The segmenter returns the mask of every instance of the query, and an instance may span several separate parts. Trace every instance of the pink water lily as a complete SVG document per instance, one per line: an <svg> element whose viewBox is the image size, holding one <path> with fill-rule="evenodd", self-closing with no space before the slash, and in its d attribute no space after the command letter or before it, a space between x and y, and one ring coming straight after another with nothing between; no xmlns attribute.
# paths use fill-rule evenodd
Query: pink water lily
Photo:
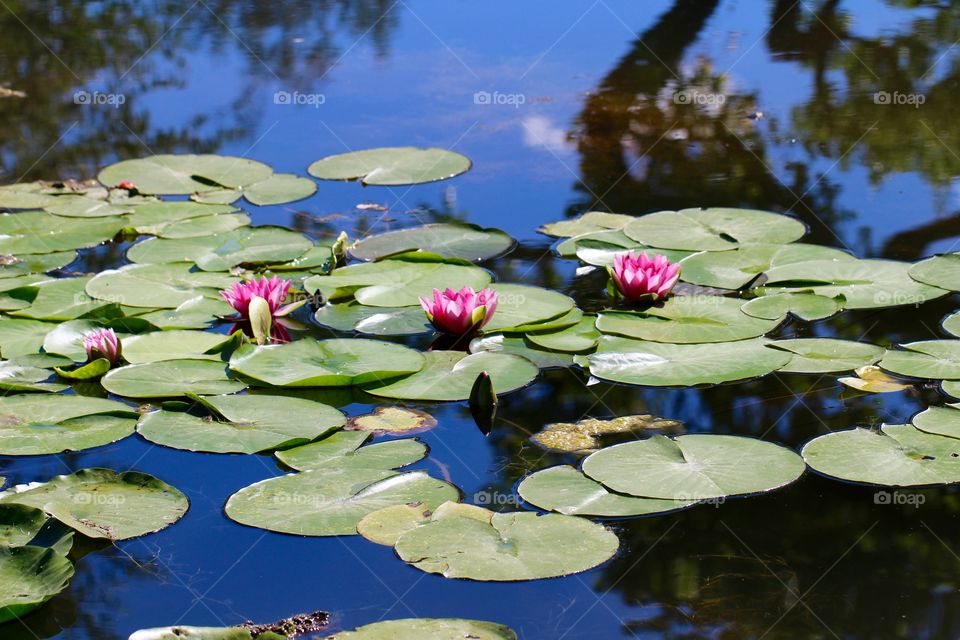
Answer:
<svg viewBox="0 0 960 640"><path fill-rule="evenodd" d="M613 268L608 270L615 287L624 298L631 301L658 301L667 297L679 278L680 264L672 263L663 255L657 255L652 258L645 253L636 254L632 251L616 255Z"/></svg>
<svg viewBox="0 0 960 640"><path fill-rule="evenodd" d="M118 360L121 354L121 348L120 343L115 333L112 329L104 328L100 328L87 333L83 337L82 343L90 361L102 358L107 359L111 364L115 364Z"/></svg>
<svg viewBox="0 0 960 640"><path fill-rule="evenodd" d="M465 336L477 332L491 320L498 303L498 294L488 287L478 292L468 286L457 291L448 288L444 291L433 289L433 299L420 297L420 302L429 320L438 331L455 336Z"/></svg>
<svg viewBox="0 0 960 640"><path fill-rule="evenodd" d="M283 304L287 296L292 282L274 276L270 278L253 279L249 281L234 283L230 289L222 290L220 294L238 313L243 319L250 320L250 302L257 297L264 299L268 305L271 316L278 317L285 315L303 303L295 303L284 306Z"/></svg>

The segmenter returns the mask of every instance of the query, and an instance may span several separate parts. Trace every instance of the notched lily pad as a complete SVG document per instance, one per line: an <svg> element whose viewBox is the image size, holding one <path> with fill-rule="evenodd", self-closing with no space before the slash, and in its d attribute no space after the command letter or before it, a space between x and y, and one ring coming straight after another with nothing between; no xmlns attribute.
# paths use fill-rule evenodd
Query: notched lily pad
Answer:
<svg viewBox="0 0 960 640"><path fill-rule="evenodd" d="M315 177L328 180L359 180L366 185L408 185L419 184L451 178L467 171L472 165L466 156L439 148L393 147L382 147L329 156L315 162L308 167L308 172Z"/></svg>

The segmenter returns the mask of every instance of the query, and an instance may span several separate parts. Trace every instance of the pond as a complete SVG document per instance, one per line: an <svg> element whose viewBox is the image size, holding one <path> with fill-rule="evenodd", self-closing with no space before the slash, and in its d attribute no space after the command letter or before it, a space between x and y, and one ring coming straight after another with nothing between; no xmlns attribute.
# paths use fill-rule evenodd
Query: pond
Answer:
<svg viewBox="0 0 960 640"><path fill-rule="evenodd" d="M0 266L0 386L0 487L52 482L0 498L0 616L21 584L50 600L0 624L2 639L121 640L140 629L181 625L224 627L329 611L318 638L385 620L457 617L506 625L522 640L596 638L951 638L960 636L959 425L950 413L960 387L957 311L960 139L951 91L960 87L960 12L951 2L682 0L494 3L202 0L0 1L0 184L50 182L1 192L0 253L33 257ZM499 304L470 356L433 335L416 297L463 285L496 290ZM261 270L292 280L295 310L239 337L217 292ZM683 261L673 296L646 308L615 299L606 267L630 248ZM84 378L83 334L102 325L120 333L127 366ZM358 160L341 154L386 147L445 149ZM568 425L589 419L587 428L615 430L591 441ZM590 513L597 492L618 492L622 500ZM366 438L367 431L412 422L414 430ZM409 637L475 637L411 630ZM99 177L110 192L81 183ZM575 515L535 517L549 508Z"/></svg>

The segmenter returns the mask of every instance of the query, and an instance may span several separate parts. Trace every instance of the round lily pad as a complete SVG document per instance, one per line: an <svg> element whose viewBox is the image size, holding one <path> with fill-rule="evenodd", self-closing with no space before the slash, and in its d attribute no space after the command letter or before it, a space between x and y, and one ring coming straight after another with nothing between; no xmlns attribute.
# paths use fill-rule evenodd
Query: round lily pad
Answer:
<svg viewBox="0 0 960 640"><path fill-rule="evenodd" d="M133 433L138 415L131 407L116 401L72 395L37 396L33 395L0 396L0 455L37 455L82 450L100 446L120 440Z"/></svg>
<svg viewBox="0 0 960 640"><path fill-rule="evenodd" d="M605 334L615 334L643 340L678 344L730 342L758 337L774 329L781 322L783 317L771 320L749 316L741 311L742 300L715 296L673 296L662 304L641 312L600 312L595 327Z"/></svg>
<svg viewBox="0 0 960 640"><path fill-rule="evenodd" d="M595 325L597 316L586 315L575 325L559 330L544 332L530 332L526 334L526 338L536 345L551 350L574 353L587 351L595 347L601 334Z"/></svg>
<svg viewBox="0 0 960 640"><path fill-rule="evenodd" d="M302 471L316 470L333 466L378 469L386 470L395 469L415 463L427 455L427 447L412 437L362 446L370 437L371 433L352 431L337 431L319 441L276 453L276 457L289 467Z"/></svg>
<svg viewBox="0 0 960 640"><path fill-rule="evenodd" d="M599 340L597 353L585 357L593 377L615 382L653 386L691 386L701 384L715 384L765 375L786 365L793 358L790 353L767 348L765 338L732 342L693 344L673 344L642 341L605 335Z"/></svg>
<svg viewBox="0 0 960 640"><path fill-rule="evenodd" d="M247 386L239 381L228 378L225 363L203 360L181 359L124 366L110 371L102 378L101 383L105 389L118 395L134 398L152 398L182 396L191 393L201 395L213 395L228 394L243 390Z"/></svg>
<svg viewBox="0 0 960 640"><path fill-rule="evenodd" d="M781 318L790 313L803 320L812 321L827 318L837 313L841 308L840 300L810 293L799 292L797 293L779 293L764 295L748 301L740 308L745 314L755 317L769 319Z"/></svg>
<svg viewBox="0 0 960 640"><path fill-rule="evenodd" d="M383 147L329 156L315 162L308 167L308 172L315 177L328 180L359 180L366 185L413 185L446 179L465 173L472 165L466 156L439 148Z"/></svg>
<svg viewBox="0 0 960 640"><path fill-rule="evenodd" d="M769 342L768 347L787 351L794 354L789 363L780 370L791 373L826 373L847 371L874 364L882 358L886 350L876 345L862 342L824 338L801 338Z"/></svg>
<svg viewBox="0 0 960 640"><path fill-rule="evenodd" d="M14 547L26 545L34 538L48 520L46 514L42 511L33 507L12 503L0 504L0 547L5 546Z"/></svg>
<svg viewBox="0 0 960 640"><path fill-rule="evenodd" d="M257 265L284 262L301 257L314 246L311 240L300 233L278 227L261 226L241 228L209 236L173 239L163 238L151 238L137 243L128 250L127 257L133 262L141 264L154 264L178 262L191 262L204 271L224 271L241 264Z"/></svg>
<svg viewBox="0 0 960 640"><path fill-rule="evenodd" d="M16 503L36 507L88 537L121 540L137 537L163 529L180 519L186 512L189 506L187 498L175 488L150 475L134 471L120 473L107 469L83 469L72 474L57 476L46 482L15 486L0 493L0 503Z"/></svg>
<svg viewBox="0 0 960 640"><path fill-rule="evenodd" d="M320 341L302 339L293 343L281 345L257 346L247 345L234 352L230 361L230 369L242 375L276 386L349 386L383 381L419 371L424 367L424 356L416 351L401 345L374 340L358 339L333 339Z"/></svg>
<svg viewBox="0 0 960 640"><path fill-rule="evenodd" d="M312 536L354 535L359 520L366 514L392 505L419 502L434 507L448 500L457 500L460 494L455 487L421 472L399 473L389 470L341 465L332 465L324 468L268 479L249 486L232 495L226 505L227 516L239 523L273 531Z"/></svg>
<svg viewBox="0 0 960 640"><path fill-rule="evenodd" d="M448 618L443 619L418 618L384 621L378 622L360 627L353 631L346 631L329 636L324 640L504 640L516 640L516 634L506 626L490 622Z"/></svg>
<svg viewBox="0 0 960 640"><path fill-rule="evenodd" d="M803 447L802 454L807 464L816 471L825 475L852 482L890 486L921 486L960 483L960 439L926 433L910 425L884 425L879 432L860 428L830 433L813 439Z"/></svg>
<svg viewBox="0 0 960 640"><path fill-rule="evenodd" d="M229 287L239 279L226 274L198 272L183 264L164 264L150 265L132 264L113 270L105 270L93 277L86 285L86 293L95 298L128 306L156 309L161 308L175 308L199 296L211 298L218 295L219 290Z"/></svg>
<svg viewBox="0 0 960 640"><path fill-rule="evenodd" d="M179 359L220 360L220 354L215 351L231 338L222 334L200 331L182 330L152 332L126 337L121 340L122 353L125 360L131 364L137 364Z"/></svg>
<svg viewBox="0 0 960 640"><path fill-rule="evenodd" d="M942 327L946 332L955 337L960 337L960 312L955 312L943 319Z"/></svg>
<svg viewBox="0 0 960 640"><path fill-rule="evenodd" d="M137 431L149 441L172 448L219 453L255 453L298 446L311 441L343 425L347 419L341 412L329 406L308 400L281 396L257 395L224 395L220 396L191 396L195 400L209 411L210 415L198 415L194 413L160 410L144 414L137 423Z"/></svg>
<svg viewBox="0 0 960 640"><path fill-rule="evenodd" d="M960 285L960 254L950 253L932 257L917 263L909 268L910 277L925 284L947 290L956 291Z"/></svg>
<svg viewBox="0 0 960 640"><path fill-rule="evenodd" d="M75 569L69 559L52 549L30 546L10 547L0 544L0 623L18 619L40 606L68 587Z"/></svg>
<svg viewBox="0 0 960 640"><path fill-rule="evenodd" d="M422 411L401 407L377 407L372 413L351 418L348 423L348 429L379 434L406 434L422 432L431 429L437 425L436 419Z"/></svg>
<svg viewBox="0 0 960 640"><path fill-rule="evenodd" d="M461 578L483 581L511 581L540 579L568 575L585 571L601 564L615 555L620 544L617 536L603 526L582 518L557 514L540 515L533 513L496 513L476 508L482 515L465 515L459 510L442 517L435 513L432 520L400 535L395 546L398 556L424 572L437 573L449 578Z"/></svg>
<svg viewBox="0 0 960 640"><path fill-rule="evenodd" d="M514 240L503 231L464 223L437 223L382 233L370 236L359 241L349 251L356 258L369 261L404 252L416 250L428 251L448 257L470 260L481 260L498 256L510 250L515 244Z"/></svg>
<svg viewBox="0 0 960 640"><path fill-rule="evenodd" d="M234 188L252 184L269 178L273 172L269 166L246 158L212 155L174 155L166 154L118 162L103 169L98 176L100 182L108 186L113 186L125 181L133 182L142 194L188 194L227 187Z"/></svg>
<svg viewBox="0 0 960 640"><path fill-rule="evenodd" d="M584 418L573 423L552 423L547 425L539 432L531 436L531 440L545 449L582 454L592 453L602 447L602 437L607 436L652 431L683 431L683 422L645 414L621 416L609 419Z"/></svg>
<svg viewBox="0 0 960 640"><path fill-rule="evenodd" d="M470 355L454 351L432 351L424 354L426 363L422 370L412 375L387 385L367 389L368 393L382 397L411 400L456 401L468 399L477 377L483 372L489 373L496 394L502 394L525 386L535 379L539 371L538 367L522 357L499 353L483 352Z"/></svg>
<svg viewBox="0 0 960 640"><path fill-rule="evenodd" d="M612 490L636 496L677 500L703 500L767 492L791 484L803 474L805 467L802 459L792 451L779 445L761 440L737 436L706 434L690 434L673 438L657 435L647 439L608 447L590 455L583 463L583 473Z"/></svg>
<svg viewBox="0 0 960 640"><path fill-rule="evenodd" d="M604 212L587 212L573 219L546 224L537 229L540 233L557 237L571 237L594 232L621 229L634 220L634 216Z"/></svg>
<svg viewBox="0 0 960 640"><path fill-rule="evenodd" d="M27 211L13 214L0 214L0 254L45 254L92 247L111 239L126 225L122 217L116 216L66 221L61 217L45 212Z"/></svg>
<svg viewBox="0 0 960 640"><path fill-rule="evenodd" d="M624 227L625 234L636 241L649 246L672 249L720 251L737 248L740 244L751 243L784 244L800 239L806 232L806 226L797 219L770 212L746 209L715 208L655 212L638 217Z"/></svg>
<svg viewBox="0 0 960 640"><path fill-rule="evenodd" d="M344 303L322 305L313 316L319 325L339 331L349 332L353 331L370 335L414 335L432 331L432 326L420 306L391 307L369 306L352 301Z"/></svg>
<svg viewBox="0 0 960 640"><path fill-rule="evenodd" d="M681 262L681 279L691 284L727 289L739 289L754 280L762 273L772 267L804 261L821 260L838 260L855 259L849 253L830 247L799 243L791 244L767 244L743 245L731 251L705 251L692 255Z"/></svg>
<svg viewBox="0 0 960 640"><path fill-rule="evenodd" d="M931 340L908 343L901 345L902 349L892 349L887 351L879 364L883 369L896 374L920 378L937 379L960 379L960 340Z"/></svg>
<svg viewBox="0 0 960 640"><path fill-rule="evenodd" d="M690 507L696 504L696 500L669 500L622 495L610 492L604 486L589 478L573 467L564 465L545 469L528 476L519 484L517 491L525 501L537 507L567 515L617 517L648 515L671 512Z"/></svg>
<svg viewBox="0 0 960 640"><path fill-rule="evenodd" d="M315 181L292 174L273 174L269 178L251 184L242 191L242 195L251 203L260 206L283 204L302 200L311 196L316 192L317 188Z"/></svg>
<svg viewBox="0 0 960 640"><path fill-rule="evenodd" d="M913 417L912 424L918 429L926 433L956 438L960 438L960 411L955 407L931 407Z"/></svg>
<svg viewBox="0 0 960 640"><path fill-rule="evenodd" d="M570 297L548 289L525 285L497 283L490 286L498 295L498 303L494 314L484 328L485 332L505 331L524 331L530 327L567 314L574 309L575 303ZM569 327L577 323L582 316L577 315L564 324Z"/></svg>
<svg viewBox="0 0 960 640"><path fill-rule="evenodd" d="M7 256L0 255L0 278L11 278L33 273L42 273L65 267L74 261L77 256L76 251L70 250L46 254Z"/></svg>

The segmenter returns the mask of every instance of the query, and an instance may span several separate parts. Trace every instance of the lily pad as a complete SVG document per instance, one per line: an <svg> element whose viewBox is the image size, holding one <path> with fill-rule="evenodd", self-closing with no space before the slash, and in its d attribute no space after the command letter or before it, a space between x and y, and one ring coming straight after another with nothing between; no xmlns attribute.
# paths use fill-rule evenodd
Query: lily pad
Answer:
<svg viewBox="0 0 960 640"><path fill-rule="evenodd" d="M556 237L571 237L599 231L621 229L637 218L628 215L594 211L585 213L576 218L543 225L537 230L541 233Z"/></svg>
<svg viewBox="0 0 960 640"><path fill-rule="evenodd" d="M11 504L0 504L0 547L14 547L26 545L34 538L48 520L47 516L40 510L29 506L10 503Z"/></svg>
<svg viewBox="0 0 960 640"><path fill-rule="evenodd" d="M449 618L441 619L418 618L384 621L378 622L360 627L353 631L342 632L329 636L324 640L504 640L516 640L516 634L506 626L490 622Z"/></svg>
<svg viewBox="0 0 960 640"><path fill-rule="evenodd" d="M183 195L223 188L236 188L252 184L269 178L273 172L269 166L246 158L212 155L172 155L166 154L118 162L103 169L98 176L99 182L111 187L125 181L133 182L142 194L156 194Z"/></svg>
<svg viewBox="0 0 960 640"><path fill-rule="evenodd" d="M60 321L71 320L81 317L94 315L108 305L110 301L95 299L85 293L85 288L92 279L88 277L50 279L11 291L7 294L31 301L28 307L8 312L13 316L24 317L39 320L49 320Z"/></svg>
<svg viewBox="0 0 960 640"><path fill-rule="evenodd" d="M818 245L796 243L792 244L752 244L743 245L731 251L706 251L695 254L682 261L681 278L688 283L725 289L739 289L754 280L762 273L775 266L815 260L851 260L855 259L852 255L835 248Z"/></svg>
<svg viewBox="0 0 960 640"><path fill-rule="evenodd" d="M45 210L55 215L74 218L90 218L114 216L130 213L136 209L135 205L124 203L113 203L107 200L79 195L74 196L61 196L52 204L46 207Z"/></svg>
<svg viewBox="0 0 960 640"><path fill-rule="evenodd" d="M553 423L546 425L544 429L531 436L531 440L543 447L550 450L582 454L591 453L602 447L601 441L604 436L632 433L653 430L681 430L684 424L680 421L662 418L646 414L639 414L606 419L585 418L573 423Z"/></svg>
<svg viewBox="0 0 960 640"><path fill-rule="evenodd" d="M558 351L575 353L587 351L595 347L602 333L596 328L596 316L584 315L577 324L557 331L541 332L531 332L526 334L526 338L534 344L547 349Z"/></svg>
<svg viewBox="0 0 960 640"><path fill-rule="evenodd" d="M733 342L694 344L673 344L642 341L605 335L599 342L597 352L584 358L589 365L590 372L594 377L615 382L652 386L692 386L700 384L713 384L762 376L783 367L792 359L791 354L767 348L765 339L744 340Z"/></svg>
<svg viewBox="0 0 960 640"><path fill-rule="evenodd" d="M321 306L313 316L319 325L339 331L349 332L353 331L370 335L415 335L429 332L433 329L420 306L392 307L368 306L353 301L335 304L329 303Z"/></svg>
<svg viewBox="0 0 960 640"><path fill-rule="evenodd" d="M216 350L232 339L221 334L201 331L181 330L172 330L146 333L125 338L121 340L123 358L130 364L147 363L181 359L210 360L218 361L222 358Z"/></svg>
<svg viewBox="0 0 960 640"><path fill-rule="evenodd" d="M311 196L316 192L317 188L315 181L292 174L274 174L265 180L251 184L242 191L242 195L251 203L260 206L282 204L302 200Z"/></svg>
<svg viewBox="0 0 960 640"><path fill-rule="evenodd" d="M624 237L626 246L590 238L576 237L566 241L575 245L575 257L586 264L601 267L614 267L617 256L628 250L638 253L646 253L649 257L664 256L671 262L679 262L693 253L688 251L648 247L630 239L620 232L616 232ZM566 245L562 250L567 250Z"/></svg>
<svg viewBox="0 0 960 640"><path fill-rule="evenodd" d="M174 309L163 309L136 316L160 329L168 330L177 329L200 329L205 328L217 322L219 318L233 314L234 310L222 299L207 298L201 294L182 303Z"/></svg>
<svg viewBox="0 0 960 640"><path fill-rule="evenodd" d="M19 183L0 186L0 208L13 209L39 209L55 203L58 197L57 195L45 192L45 185L37 182Z"/></svg>
<svg viewBox="0 0 960 640"><path fill-rule="evenodd" d="M65 390L67 386L62 384L45 382L51 377L52 373L49 369L20 364L7 360L0 362L0 390L11 391L28 391L57 392Z"/></svg>
<svg viewBox="0 0 960 640"><path fill-rule="evenodd" d="M232 520L246 525L278 532L312 536L354 535L359 520L368 513L393 505L418 502L435 507L449 500L457 500L460 494L455 487L421 472L398 473L390 470L342 465L333 465L324 468L268 479L249 486L232 495L226 505L226 513Z"/></svg>
<svg viewBox="0 0 960 640"><path fill-rule="evenodd" d="M71 250L52 253L29 255L13 255L0 256L0 278L6 279L33 273L42 273L66 267L76 259L77 255L76 251Z"/></svg>
<svg viewBox="0 0 960 640"><path fill-rule="evenodd" d="M427 364L419 372L388 385L371 388L366 391L375 396L409 400L456 401L468 399L474 383L482 371L490 374L496 394L502 394L525 386L535 379L539 371L536 365L521 357L501 353L483 352L470 355L453 351L433 351L423 354Z"/></svg>
<svg viewBox="0 0 960 640"><path fill-rule="evenodd" d="M486 259L501 255L511 249L515 243L511 237L501 230L462 223L438 223L398 230L370 236L359 241L351 248L350 253L356 258L369 261L408 251L419 250L427 251L450 257L473 261Z"/></svg>
<svg viewBox="0 0 960 640"><path fill-rule="evenodd" d="M0 397L0 455L37 455L82 450L109 444L131 435L134 431L138 414L130 407L116 401L72 395L37 396L18 395Z"/></svg>
<svg viewBox="0 0 960 640"><path fill-rule="evenodd" d="M436 419L422 411L401 407L377 407L372 413L351 418L348 423L347 429L359 431L370 432L381 435L386 434L404 434L417 433L431 429L437 425Z"/></svg>
<svg viewBox="0 0 960 640"><path fill-rule="evenodd" d="M0 493L0 503L18 503L36 507L88 537L122 541L164 529L180 519L186 512L189 506L187 498L175 488L150 475L134 471L120 473L107 469L83 469L72 474L57 476L45 483L35 483L14 486Z"/></svg>
<svg viewBox="0 0 960 640"><path fill-rule="evenodd" d="M803 447L802 454L807 464L816 471L825 475L852 482L889 486L921 486L960 483L960 439L926 433L910 425L884 425L879 432L860 428L830 433L812 440Z"/></svg>
<svg viewBox="0 0 960 640"><path fill-rule="evenodd" d="M0 254L41 254L54 253L95 246L113 238L125 225L124 218L117 216L66 221L61 217L45 212L27 211L13 214L0 214Z"/></svg>
<svg viewBox="0 0 960 640"><path fill-rule="evenodd" d="M53 549L30 546L11 547L0 545L0 623L18 619L42 605L59 593L66 589L74 573L74 568L70 560Z"/></svg>
<svg viewBox="0 0 960 640"><path fill-rule="evenodd" d="M571 466L563 465L542 470L528 476L519 484L517 491L526 502L543 509L575 516L621 517L660 514L680 510L695 505L697 500L668 500L638 497L613 493Z"/></svg>
<svg viewBox="0 0 960 640"><path fill-rule="evenodd" d="M538 325L546 321L569 314L574 308L575 304L572 298L557 292L544 288L525 285L497 283L490 286L498 295L498 302L496 310L489 322L485 325L484 330L488 332L503 331L503 332L528 330L531 325ZM583 316L577 315L564 323L567 327L576 324Z"/></svg>
<svg viewBox="0 0 960 640"><path fill-rule="evenodd" d="M957 291L960 286L960 254L954 253L949 253L932 257L917 263L910 267L909 272L910 277L922 283L943 289Z"/></svg>
<svg viewBox="0 0 960 640"><path fill-rule="evenodd" d="M774 329L781 322L782 318L770 320L750 316L742 312L740 300L715 296L673 296L662 304L641 312L600 312L595 327L605 334L615 334L643 340L679 344L706 343L722 343L758 337Z"/></svg>
<svg viewBox="0 0 960 640"><path fill-rule="evenodd" d="M192 413L162 410L144 414L137 425L137 431L149 441L173 448L218 453L254 453L303 445L343 425L346 419L342 413L330 406L308 400L279 396L251 395L190 396L213 414L201 416Z"/></svg>
<svg viewBox="0 0 960 640"><path fill-rule="evenodd" d="M20 318L0 317L0 352L4 358L11 358L24 355L37 353L43 345L46 336L56 325L52 323Z"/></svg>
<svg viewBox="0 0 960 640"><path fill-rule="evenodd" d="M839 382L849 387L865 393L887 393L898 392L912 388L912 384L904 383L882 371L878 366L868 365L855 370L856 376L838 378Z"/></svg>
<svg viewBox="0 0 960 640"><path fill-rule="evenodd" d="M473 339L470 343L469 348L470 352L475 354L485 352L509 354L525 358L541 369L560 368L565 368L573 365L574 361L572 354L545 350L530 342L522 335L486 334Z"/></svg>
<svg viewBox="0 0 960 640"><path fill-rule="evenodd" d="M190 219L211 217L235 212L238 208L222 204L205 204L188 201L158 201L138 206L126 219L126 226L132 227L139 233L156 235L168 227Z"/></svg>
<svg viewBox="0 0 960 640"><path fill-rule="evenodd" d="M721 251L737 248L740 244L755 243L783 244L796 241L806 233L806 226L797 219L769 212L747 209L708 208L657 212L640 216L624 227L625 234L636 241L649 246L671 249Z"/></svg>
<svg viewBox="0 0 960 640"><path fill-rule="evenodd" d="M289 467L302 471L319 470L334 467L346 467L388 470L395 469L415 463L427 455L427 447L412 437L362 446L371 436L370 432L347 431L337 431L319 441L276 453L276 457Z"/></svg>
<svg viewBox="0 0 960 640"><path fill-rule="evenodd" d="M874 364L882 358L886 350L876 345L854 341L823 338L802 338L773 341L767 345L771 348L784 350L794 354L790 362L780 370L791 373L826 373L847 371Z"/></svg>
<svg viewBox="0 0 960 640"><path fill-rule="evenodd" d="M274 386L350 386L382 381L417 372L424 368L424 355L404 346L375 340L357 339L333 339L320 341L302 339L290 344L262 346L247 345L235 351L230 360L230 369L242 375Z"/></svg>
<svg viewBox="0 0 960 640"><path fill-rule="evenodd" d="M203 271L224 271L241 264L261 265L287 261L300 257L313 247L313 242L301 234L284 228L263 226L241 228L212 236L174 239L160 238L151 238L136 244L128 250L127 257L133 262L141 264L154 264L178 262L193 262Z"/></svg>
<svg viewBox="0 0 960 640"><path fill-rule="evenodd" d="M886 352L879 364L883 369L896 374L919 378L938 379L960 379L960 340L931 340L908 343L901 345L902 349L892 349Z"/></svg>
<svg viewBox="0 0 960 640"><path fill-rule="evenodd" d="M131 264L112 270L105 270L90 279L86 286L86 293L100 300L115 302L127 306L153 309L164 308L175 308L201 295L210 298L219 297L218 291L228 287L239 280L226 274L198 272L192 271L188 264L159 264L155 265Z"/></svg>
<svg viewBox="0 0 960 640"><path fill-rule="evenodd" d="M383 147L329 156L315 162L308 167L308 172L315 177L328 180L358 180L367 185L408 185L419 184L452 178L469 170L472 164L466 156L439 148L393 147Z"/></svg>
<svg viewBox="0 0 960 640"><path fill-rule="evenodd" d="M790 313L805 321L812 321L827 318L836 314L841 308L841 301L835 298L831 298L811 293L799 292L795 293L780 293L764 295L748 301L740 309L749 316L767 319L775 319L783 317Z"/></svg>
<svg viewBox="0 0 960 640"><path fill-rule="evenodd" d="M441 510L435 510L431 521L399 535L395 548L399 557L422 571L441 574L445 577L487 581L512 581L541 579L568 575L588 570L601 564L615 555L620 544L617 536L603 526L582 518L557 514L540 515L533 513L495 513L474 507L477 514L466 515L461 509L446 514Z"/></svg>
<svg viewBox="0 0 960 640"><path fill-rule="evenodd" d="M931 407L913 417L912 422L913 426L926 433L956 438L960 438L960 412L954 404L949 407Z"/></svg>
<svg viewBox="0 0 960 640"><path fill-rule="evenodd" d="M247 387L244 383L228 378L225 363L203 360L183 359L130 365L111 370L102 378L101 383L109 392L122 396L133 398L150 398L184 396L190 393L201 395L215 395L235 393Z"/></svg>
<svg viewBox="0 0 960 640"><path fill-rule="evenodd" d="M247 214L220 214L222 215L198 217L167 225L156 234L160 237L170 239L208 237L231 231L247 226L252 222Z"/></svg>
<svg viewBox="0 0 960 640"><path fill-rule="evenodd" d="M793 483L804 473L804 461L792 451L779 445L761 440L737 436L706 434L691 434L671 438L659 435L643 440L608 447L590 455L581 465L585 474L612 490L636 496L678 500L703 500L767 492Z"/></svg>

